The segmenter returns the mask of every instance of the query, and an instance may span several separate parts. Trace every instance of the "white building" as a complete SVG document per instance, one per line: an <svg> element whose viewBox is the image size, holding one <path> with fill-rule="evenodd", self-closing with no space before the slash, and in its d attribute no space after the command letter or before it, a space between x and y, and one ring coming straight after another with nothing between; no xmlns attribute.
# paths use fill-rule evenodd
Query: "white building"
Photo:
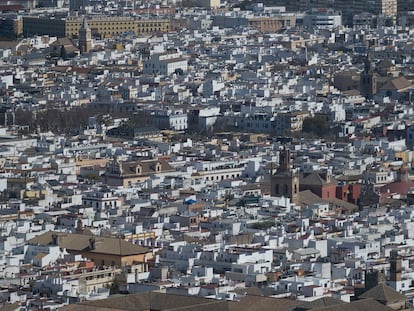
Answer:
<svg viewBox="0 0 414 311"><path fill-rule="evenodd" d="M340 13L334 12L316 12L311 14L303 16L303 25L308 28L325 28L329 29L341 26L342 24L342 17Z"/></svg>
<svg viewBox="0 0 414 311"><path fill-rule="evenodd" d="M111 209L115 209L121 206L121 202L119 197L115 196L112 191L108 191L102 190L104 191L96 191L85 193L82 198L82 203L86 206L90 206L97 210Z"/></svg>
<svg viewBox="0 0 414 311"><path fill-rule="evenodd" d="M181 55L183 54L176 52L178 53L171 53L155 54L151 56L149 60L144 63L143 72L145 74L149 74L168 75L172 74L177 71L186 72L188 68L188 60Z"/></svg>
<svg viewBox="0 0 414 311"><path fill-rule="evenodd" d="M151 116L152 122L154 126L161 130L165 130L164 129L180 131L188 129L188 114L181 111L173 111L169 110L167 111L158 111Z"/></svg>

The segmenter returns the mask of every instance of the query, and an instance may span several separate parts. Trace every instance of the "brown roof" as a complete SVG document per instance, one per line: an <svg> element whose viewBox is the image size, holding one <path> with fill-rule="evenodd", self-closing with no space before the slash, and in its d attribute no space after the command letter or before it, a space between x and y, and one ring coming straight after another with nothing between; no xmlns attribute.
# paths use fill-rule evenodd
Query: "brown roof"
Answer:
<svg viewBox="0 0 414 311"><path fill-rule="evenodd" d="M330 306L334 306L346 303L338 299L336 299L329 297L324 297L310 302L305 302L302 307L296 308L299 310L298 311L303 309L304 310L308 310L313 309L326 307Z"/></svg>
<svg viewBox="0 0 414 311"><path fill-rule="evenodd" d="M59 309L59 310L66 311L123 311L128 309L120 309L112 307L96 307L83 304L73 304L60 308Z"/></svg>
<svg viewBox="0 0 414 311"><path fill-rule="evenodd" d="M376 300L384 304L391 303L389 302L405 301L406 297L402 294L396 291L392 288L388 286L383 283L379 283L378 285L365 292L361 295L360 294L359 298L371 298Z"/></svg>
<svg viewBox="0 0 414 311"><path fill-rule="evenodd" d="M3 12L8 11L6 12L17 11L24 10L24 6L22 5L11 5L4 4L0 5L0 11L5 11Z"/></svg>
<svg viewBox="0 0 414 311"><path fill-rule="evenodd" d="M286 299L282 299L254 296L247 296L238 301L224 301L188 296L150 292L152 293L133 294L128 296L89 302L84 302L80 304L86 304L90 307L97 307L103 308L113 307L122 310L134 310L138 311L143 310L171 310L218 311L248 311L252 310L271 311L286 311L293 310L302 302ZM98 310L94 308L91 308L87 311ZM77 309L67 309L70 310L79 310ZM66 311L66 309L61 309Z"/></svg>
<svg viewBox="0 0 414 311"><path fill-rule="evenodd" d="M50 46L57 46L59 47L63 45L66 49L67 46L74 46L72 41L68 38L66 37L62 37L64 38L60 38L50 44Z"/></svg>
<svg viewBox="0 0 414 311"><path fill-rule="evenodd" d="M333 311L388 311L393 310L388 307L372 299L367 299L359 300L349 303L344 303L330 299L326 299L312 303L308 303L295 300L274 298L257 296L246 296L239 301L225 301L195 297L161 293L155 292L147 292L143 293L135 294L95 301L86 301L61 308L62 311L89 311L108 310L116 311L123 310L130 311L156 310L163 311L171 310L206 311L250 311L254 310L269 311L289 311L310 310Z"/></svg>
<svg viewBox="0 0 414 311"><path fill-rule="evenodd" d="M306 191L300 191L298 194L298 200L301 204L305 205L309 205L319 203L326 203L326 201L321 198L317 195L313 193L313 192L309 190L304 190Z"/></svg>
<svg viewBox="0 0 414 311"><path fill-rule="evenodd" d="M316 172L312 172L305 176L303 178L300 182L301 185L314 186L320 186L332 184L335 184L335 181L332 177L329 182L326 179L322 178L321 173L314 171Z"/></svg>
<svg viewBox="0 0 414 311"><path fill-rule="evenodd" d="M379 89L383 90L390 90L403 91L413 86L412 85L405 77L400 77L390 80L386 83Z"/></svg>
<svg viewBox="0 0 414 311"><path fill-rule="evenodd" d="M380 188L380 193L386 193L384 194L392 193L396 193L404 195L407 195L410 189L414 187L414 182L410 180L408 181L398 181L385 185Z"/></svg>
<svg viewBox="0 0 414 311"><path fill-rule="evenodd" d="M325 307L311 309L311 310L330 311L385 311L389 311L394 310L372 299L363 299L365 300L360 300L354 301L350 303L346 303L338 305L334 305Z"/></svg>
<svg viewBox="0 0 414 311"><path fill-rule="evenodd" d="M123 175L136 175L136 168L139 164L141 167L141 173L137 175L139 175L145 175L157 173L155 165L158 163L162 164L161 165L161 171L159 172L169 172L174 171L174 168L166 161L161 159L158 159L154 160L147 160L128 162L123 162L121 163L123 171Z"/></svg>
<svg viewBox="0 0 414 311"><path fill-rule="evenodd" d="M8 49L15 48L18 44L20 42L16 41L6 41L2 40L1 42L0 40L0 48L4 49Z"/></svg>
<svg viewBox="0 0 414 311"><path fill-rule="evenodd" d="M380 67L384 69L394 67L394 64L388 59L384 59L380 61L377 65L379 67Z"/></svg>
<svg viewBox="0 0 414 311"><path fill-rule="evenodd" d="M147 248L139 246L119 238L91 236L83 234L65 233L49 231L34 238L28 241L30 244L47 245L53 244L53 235L58 236L58 244L59 246L68 250L82 252L86 251L91 253L108 254L122 256L128 256L140 254L144 254L151 251ZM91 239L95 239L95 248L91 249Z"/></svg>
<svg viewBox="0 0 414 311"><path fill-rule="evenodd" d="M87 311L110 310L108 309L117 310L139 311L148 310L186 310L209 311L213 310L222 311L228 311L227 302L217 300L186 296L153 292L144 292L146 293L141 293L95 301L85 301L75 305L70 305L62 308L59 310L68 311Z"/></svg>
<svg viewBox="0 0 414 311"><path fill-rule="evenodd" d="M4 304L4 305L0 307L0 311L11 311L20 310L20 305L19 303L15 303L11 304L9 303L8 303Z"/></svg>
<svg viewBox="0 0 414 311"><path fill-rule="evenodd" d="M229 311L248 311L252 310L271 311L292 311L296 309L301 303L300 301L288 299L272 298L271 297L251 296L247 295L239 301L229 301Z"/></svg>
<svg viewBox="0 0 414 311"><path fill-rule="evenodd" d="M325 200L327 201L332 205L343 209L349 212L354 211L358 211L358 206L352 203L336 198L329 198Z"/></svg>
<svg viewBox="0 0 414 311"><path fill-rule="evenodd" d="M304 190L306 191L300 191L298 194L298 200L300 204L305 205L310 205L320 203L327 203L331 205L331 206L338 207L344 209L348 211L354 211L358 210L358 206L349 202L341 200L337 198L333 198L323 199L309 190Z"/></svg>
<svg viewBox="0 0 414 311"><path fill-rule="evenodd" d="M327 183L324 179L323 180L317 172L313 172L308 175L301 180L301 185L316 185L320 186L328 184Z"/></svg>

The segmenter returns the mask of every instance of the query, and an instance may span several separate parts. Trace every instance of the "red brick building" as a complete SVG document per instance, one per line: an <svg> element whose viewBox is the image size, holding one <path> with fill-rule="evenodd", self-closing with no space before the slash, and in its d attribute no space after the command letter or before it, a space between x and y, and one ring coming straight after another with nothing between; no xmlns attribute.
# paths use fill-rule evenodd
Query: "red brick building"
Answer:
<svg viewBox="0 0 414 311"><path fill-rule="evenodd" d="M329 172L319 171L317 172L305 173L300 181L300 191L309 190L323 199L331 199L336 197L336 181L331 177Z"/></svg>

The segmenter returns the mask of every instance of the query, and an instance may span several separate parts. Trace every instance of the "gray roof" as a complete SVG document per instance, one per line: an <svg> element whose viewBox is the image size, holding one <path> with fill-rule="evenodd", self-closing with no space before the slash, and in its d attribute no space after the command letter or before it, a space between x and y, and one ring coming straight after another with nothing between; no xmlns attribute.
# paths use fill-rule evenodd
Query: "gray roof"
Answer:
<svg viewBox="0 0 414 311"><path fill-rule="evenodd" d="M385 304L392 302L400 301L404 301L407 299L406 298L403 294L399 293L392 288L383 283L379 283L378 285L370 289L362 294L359 298L371 298Z"/></svg>

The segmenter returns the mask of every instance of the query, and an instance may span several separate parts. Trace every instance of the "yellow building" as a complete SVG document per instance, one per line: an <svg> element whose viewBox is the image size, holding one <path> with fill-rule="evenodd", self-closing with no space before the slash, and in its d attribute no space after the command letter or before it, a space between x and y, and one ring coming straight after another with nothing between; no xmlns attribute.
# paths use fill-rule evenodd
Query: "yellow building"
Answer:
<svg viewBox="0 0 414 311"><path fill-rule="evenodd" d="M377 9L378 13L383 15L386 16L395 18L397 15L397 0L377 0Z"/></svg>
<svg viewBox="0 0 414 311"><path fill-rule="evenodd" d="M127 188L133 186L134 184L143 182L147 180L154 174L159 174L171 172L175 171L173 167L167 162L161 159L151 159L148 160L121 162L117 160L109 162L107 167L105 175L105 184L112 186L121 186Z"/></svg>
<svg viewBox="0 0 414 311"><path fill-rule="evenodd" d="M14 30L16 35L18 36L22 35L23 31L23 21L21 17L22 16L18 16L14 21Z"/></svg>
<svg viewBox="0 0 414 311"><path fill-rule="evenodd" d="M182 6L185 7L198 7L210 9L216 9L220 7L220 0L183 0L182 2Z"/></svg>
<svg viewBox="0 0 414 311"><path fill-rule="evenodd" d="M79 175L82 168L93 167L97 167L97 166L105 168L104 167L108 164L109 160L110 159L105 158L99 159L91 159L86 157L82 158L83 157L78 157L76 160L76 174Z"/></svg>
<svg viewBox="0 0 414 311"><path fill-rule="evenodd" d="M85 19L93 35L104 37L111 37L125 33L132 32L137 35L139 34L159 32L168 32L170 29L170 21L167 19L139 19L131 17L111 17L102 16L98 17L90 17ZM23 35L27 36L36 35L48 35L62 37L77 38L84 18L78 17L56 18L50 17L39 17L27 16L23 18Z"/></svg>
<svg viewBox="0 0 414 311"><path fill-rule="evenodd" d="M254 17L248 19L248 26L257 29L262 32L276 32L283 28L288 28L296 26L296 17L292 15L280 15L282 16L270 17Z"/></svg>
<svg viewBox="0 0 414 311"><path fill-rule="evenodd" d="M80 269L73 271L69 274L63 275L63 279L79 279L79 284L78 293L88 293L95 292L101 288L109 288L112 284L116 276L122 272L121 268L107 267L103 269L86 269Z"/></svg>
<svg viewBox="0 0 414 311"><path fill-rule="evenodd" d="M137 19L130 17L101 17L97 18L90 18L86 20L93 35L99 35L103 37L110 37L130 32L137 34L145 33L164 32L168 32L170 28L170 24L169 20L149 20ZM79 18L68 18L66 21L66 28L65 30L66 36L70 38L77 37L83 20Z"/></svg>

